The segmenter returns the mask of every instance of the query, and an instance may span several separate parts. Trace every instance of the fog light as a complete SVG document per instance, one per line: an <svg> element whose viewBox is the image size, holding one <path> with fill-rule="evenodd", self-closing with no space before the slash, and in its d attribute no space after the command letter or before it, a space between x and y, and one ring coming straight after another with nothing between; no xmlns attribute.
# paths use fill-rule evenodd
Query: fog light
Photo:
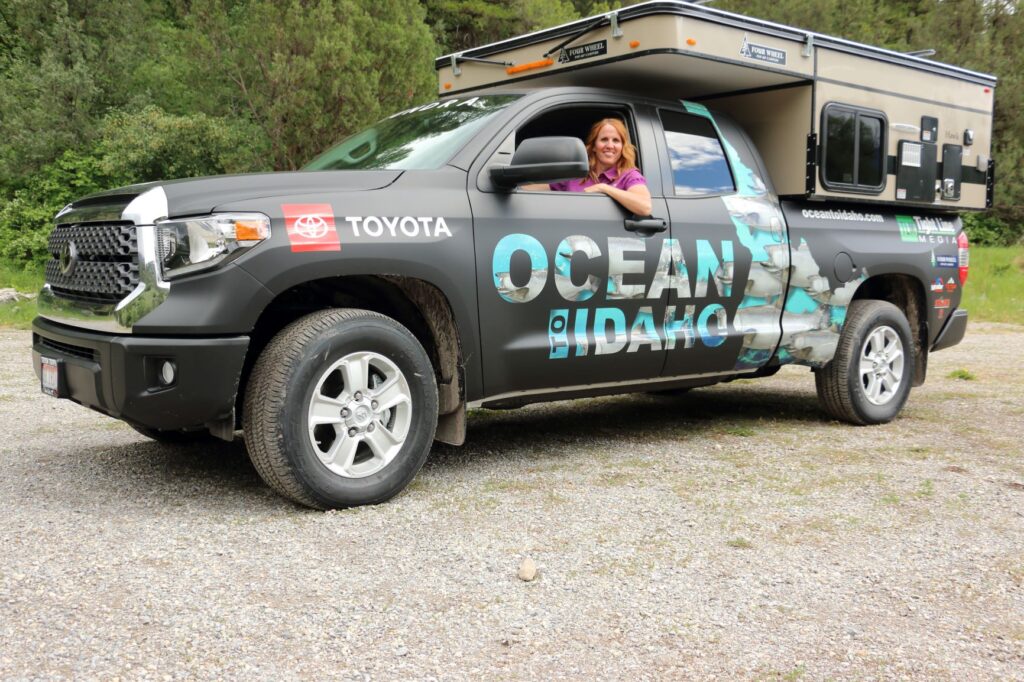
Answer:
<svg viewBox="0 0 1024 682"><path fill-rule="evenodd" d="M168 386L175 382L176 374L176 367L172 361L164 361L161 366L160 375L160 381L164 386Z"/></svg>

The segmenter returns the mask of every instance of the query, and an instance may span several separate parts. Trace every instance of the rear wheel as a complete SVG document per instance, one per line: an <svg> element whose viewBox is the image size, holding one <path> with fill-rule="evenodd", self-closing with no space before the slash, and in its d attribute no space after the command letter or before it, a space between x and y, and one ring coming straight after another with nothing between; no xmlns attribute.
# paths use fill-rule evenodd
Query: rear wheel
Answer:
<svg viewBox="0 0 1024 682"><path fill-rule="evenodd" d="M288 326L273 339L258 359L246 392L243 426L250 458L263 479L280 494L313 508L336 508L383 502L398 493L414 478L430 451L437 419L437 392L430 360L414 336L395 320L367 310L338 309L313 313Z"/></svg>
<svg viewBox="0 0 1024 682"><path fill-rule="evenodd" d="M912 333L905 316L897 307L888 302L873 300L858 300L851 304L835 356L830 363L816 372L816 388L824 409L834 418L860 425L886 423L895 418L907 400L911 387L914 362Z"/></svg>

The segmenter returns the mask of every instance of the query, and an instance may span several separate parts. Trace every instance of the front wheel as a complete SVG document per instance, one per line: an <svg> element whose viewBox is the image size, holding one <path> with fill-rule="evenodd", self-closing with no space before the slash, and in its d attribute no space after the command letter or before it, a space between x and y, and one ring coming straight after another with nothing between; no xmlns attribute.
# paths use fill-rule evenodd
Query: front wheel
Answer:
<svg viewBox="0 0 1024 682"><path fill-rule="evenodd" d="M857 300L850 305L846 322L833 360L815 373L818 395L825 410L833 417L859 425L887 423L895 418L907 400L911 388L914 365L913 337L907 319L900 309L890 303L876 300Z"/></svg>
<svg viewBox="0 0 1024 682"><path fill-rule="evenodd" d="M365 310L335 309L310 314L289 325L274 338L259 357L246 391L243 422L245 439L252 462L264 481L279 493L305 506L323 509L380 503L396 495L414 478L430 451L437 420L437 393L432 365L421 345L407 329L391 318Z"/></svg>

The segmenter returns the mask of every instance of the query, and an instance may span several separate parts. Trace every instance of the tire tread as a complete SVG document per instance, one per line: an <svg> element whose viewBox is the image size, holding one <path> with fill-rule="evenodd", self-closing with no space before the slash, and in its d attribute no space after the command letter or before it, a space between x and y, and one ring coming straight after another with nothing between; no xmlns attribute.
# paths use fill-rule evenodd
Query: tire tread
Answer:
<svg viewBox="0 0 1024 682"><path fill-rule="evenodd" d="M378 319L391 322L390 318L372 311L350 308L325 310L312 313L290 324L275 336L263 351L254 366L244 401L243 427L247 449L253 465L263 480L276 492L300 504L317 509L328 509L330 505L319 499L304 485L291 464L287 455L283 432L273 420L257 419L259 415L280 413L287 397L287 380L293 368L301 359L302 351L317 335L343 323L364 319Z"/></svg>
<svg viewBox="0 0 1024 682"><path fill-rule="evenodd" d="M833 418L858 425L866 425L874 423L861 415L854 404L852 392L848 389L851 380L850 371L852 357L859 357L861 341L859 331L867 320L885 312L904 315L895 305L886 301L863 299L851 303L834 358L827 365L815 372L815 385L823 409Z"/></svg>

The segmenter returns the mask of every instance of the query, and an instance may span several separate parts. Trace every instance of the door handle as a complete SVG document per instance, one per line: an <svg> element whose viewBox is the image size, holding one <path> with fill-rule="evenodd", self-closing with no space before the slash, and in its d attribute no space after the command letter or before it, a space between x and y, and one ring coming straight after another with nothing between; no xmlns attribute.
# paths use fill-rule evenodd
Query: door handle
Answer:
<svg viewBox="0 0 1024 682"><path fill-rule="evenodd" d="M634 216L634 218L625 220L624 224L627 231L638 233L643 236L648 237L660 232L664 232L668 226L668 222L664 219L651 217L641 218Z"/></svg>

